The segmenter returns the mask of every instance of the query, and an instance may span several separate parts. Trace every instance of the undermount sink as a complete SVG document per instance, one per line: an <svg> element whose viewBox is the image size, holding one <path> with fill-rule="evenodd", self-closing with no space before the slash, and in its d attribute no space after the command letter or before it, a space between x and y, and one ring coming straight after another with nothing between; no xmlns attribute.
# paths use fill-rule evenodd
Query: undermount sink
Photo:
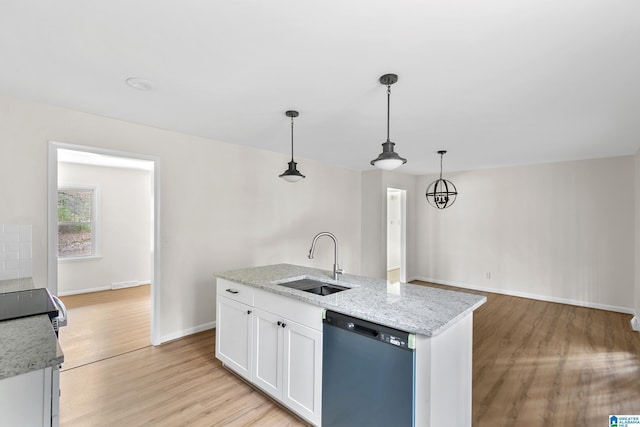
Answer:
<svg viewBox="0 0 640 427"><path fill-rule="evenodd" d="M312 279L300 279L292 281L278 284L281 286L287 287L319 295L324 296L350 289L351 288Z"/></svg>

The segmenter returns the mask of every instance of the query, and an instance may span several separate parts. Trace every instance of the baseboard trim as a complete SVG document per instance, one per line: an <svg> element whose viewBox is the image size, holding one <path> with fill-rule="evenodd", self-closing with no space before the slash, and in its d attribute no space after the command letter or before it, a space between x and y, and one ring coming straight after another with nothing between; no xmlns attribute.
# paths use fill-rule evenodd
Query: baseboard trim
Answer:
<svg viewBox="0 0 640 427"><path fill-rule="evenodd" d="M148 280L144 281L134 281L117 283L113 283L110 285L98 287L82 289L78 290L66 291L60 291L57 296L66 296L80 294L95 292L110 290L122 289L131 287L135 287L145 285L149 285L151 281Z"/></svg>
<svg viewBox="0 0 640 427"><path fill-rule="evenodd" d="M191 335L197 333L207 330L212 329L216 327L216 322L214 321L188 328L168 334L160 337L160 344L162 344Z"/></svg>
<svg viewBox="0 0 640 427"><path fill-rule="evenodd" d="M58 292L58 296L66 296L80 294L110 290L113 288L109 285L110 286L105 286L92 288L88 288L79 290L69 291L62 291Z"/></svg>
<svg viewBox="0 0 640 427"><path fill-rule="evenodd" d="M493 288L454 282L444 281L431 278L421 277L415 277L411 280L417 280L467 289L484 292L494 293L531 299L549 302L558 303L582 307L598 309L634 315L636 311L632 308L595 303L585 301L561 298L524 292Z"/></svg>
<svg viewBox="0 0 640 427"><path fill-rule="evenodd" d="M636 331L640 332L640 317L638 314L631 319L631 326L634 331Z"/></svg>
<svg viewBox="0 0 640 427"><path fill-rule="evenodd" d="M133 280L135 281L116 282L111 284L111 288L114 289L121 289L135 287L139 286L141 283L138 281Z"/></svg>

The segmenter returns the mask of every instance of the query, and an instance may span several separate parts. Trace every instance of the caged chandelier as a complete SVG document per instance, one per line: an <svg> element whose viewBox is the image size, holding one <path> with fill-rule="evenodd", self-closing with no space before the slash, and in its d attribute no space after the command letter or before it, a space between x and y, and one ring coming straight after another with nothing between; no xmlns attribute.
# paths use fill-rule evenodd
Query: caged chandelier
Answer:
<svg viewBox="0 0 640 427"><path fill-rule="evenodd" d="M452 205L455 201L458 193L456 187L452 182L442 178L442 164L443 156L448 151L444 150L441 150L437 152L441 155L440 164L440 174L439 178L431 183L427 189L426 193L426 197L429 203L434 207L440 209L444 209Z"/></svg>

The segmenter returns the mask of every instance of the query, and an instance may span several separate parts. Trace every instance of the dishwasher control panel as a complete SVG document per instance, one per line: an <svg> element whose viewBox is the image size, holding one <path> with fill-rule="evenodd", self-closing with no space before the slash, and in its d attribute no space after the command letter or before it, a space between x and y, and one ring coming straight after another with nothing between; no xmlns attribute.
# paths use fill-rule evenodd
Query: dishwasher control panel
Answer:
<svg viewBox="0 0 640 427"><path fill-rule="evenodd" d="M323 322L326 325L330 325L348 331L391 345L410 351L415 350L415 335L410 333L392 328L372 322L331 311L326 311Z"/></svg>
<svg viewBox="0 0 640 427"><path fill-rule="evenodd" d="M403 339L403 338L388 334L381 333L381 341L400 347L405 347L405 349L408 345L407 340Z"/></svg>

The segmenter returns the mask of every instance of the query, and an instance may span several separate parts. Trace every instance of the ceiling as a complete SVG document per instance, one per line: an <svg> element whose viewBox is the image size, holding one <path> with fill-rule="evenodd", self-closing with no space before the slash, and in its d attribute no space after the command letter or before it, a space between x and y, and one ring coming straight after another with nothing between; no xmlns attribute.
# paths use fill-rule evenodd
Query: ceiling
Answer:
<svg viewBox="0 0 640 427"><path fill-rule="evenodd" d="M82 0L3 0L0 4L0 93L137 123L288 154L290 149L290 123L284 111L295 108L301 115L295 119L295 155L304 174L304 158L358 170L372 169L368 162L379 154L386 137L386 88L377 81L385 73L399 74L399 81L391 87L391 140L396 143L396 151L409 161L397 171L414 174L438 172L438 149L446 149L445 171L635 154L640 144L640 1L634 0L461 0L457 1L397 0L392 2L377 0L226 0L114 0L98 2ZM154 82L154 90L140 91L124 85L128 77L140 77Z"/></svg>

